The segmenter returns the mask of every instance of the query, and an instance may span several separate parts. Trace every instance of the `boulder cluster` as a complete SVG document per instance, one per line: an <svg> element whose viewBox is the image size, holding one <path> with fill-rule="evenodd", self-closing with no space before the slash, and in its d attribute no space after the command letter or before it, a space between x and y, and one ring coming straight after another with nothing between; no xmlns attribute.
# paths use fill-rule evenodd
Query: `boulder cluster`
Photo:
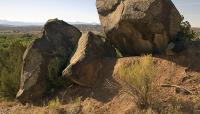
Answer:
<svg viewBox="0 0 200 114"><path fill-rule="evenodd" d="M23 66L21 76L21 80L20 89L16 97L21 101L34 100L40 98L54 86L57 79L63 79L64 82L69 80L81 86L92 87L98 80L102 68L104 68L103 59L106 58L116 58L116 53L115 49L117 49L125 56L133 56L148 53L158 53L162 52L167 48L168 44L176 38L176 36L180 29L181 16L171 0L97 0L96 4L102 26L106 35L106 38L100 35L90 32L83 33L73 26L61 20L55 19L50 20L44 25L43 34L41 38L35 40L28 48L25 52L23 58Z"/></svg>

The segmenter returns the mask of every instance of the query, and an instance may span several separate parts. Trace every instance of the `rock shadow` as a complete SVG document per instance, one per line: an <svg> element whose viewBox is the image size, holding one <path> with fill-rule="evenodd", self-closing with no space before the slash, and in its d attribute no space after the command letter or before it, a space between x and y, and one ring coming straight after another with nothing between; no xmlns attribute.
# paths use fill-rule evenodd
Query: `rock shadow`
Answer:
<svg viewBox="0 0 200 114"><path fill-rule="evenodd" d="M115 58L102 58L101 61L103 67L102 68L98 73L98 78L95 83L91 88L80 86L76 84L64 90L66 94L65 95L63 98L64 99L64 103L68 103L71 101L69 100L75 99L81 97L81 100L84 100L88 98L91 98L104 103L108 102L113 99L114 95L115 97L117 93L118 94L120 87L119 85L112 76L117 59Z"/></svg>
<svg viewBox="0 0 200 114"><path fill-rule="evenodd" d="M186 49L179 53L175 53L174 55L155 55L154 57L163 59L176 63L178 65L185 67L187 67L186 71L192 71L199 72L200 70L200 41L193 41L189 43L188 44L186 48Z"/></svg>

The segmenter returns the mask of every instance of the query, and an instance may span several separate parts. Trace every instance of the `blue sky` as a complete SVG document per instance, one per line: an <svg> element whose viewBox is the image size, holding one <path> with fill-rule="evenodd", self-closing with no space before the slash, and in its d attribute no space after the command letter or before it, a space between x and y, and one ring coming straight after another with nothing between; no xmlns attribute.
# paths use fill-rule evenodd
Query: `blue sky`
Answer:
<svg viewBox="0 0 200 114"><path fill-rule="evenodd" d="M57 18L72 22L95 22L99 23L99 20L95 5L95 0L0 0L0 19L15 21L36 22L44 22L51 18ZM199 26L200 28L200 12L199 14L200 8L200 0L172 0L180 12L182 14L191 22L192 26Z"/></svg>

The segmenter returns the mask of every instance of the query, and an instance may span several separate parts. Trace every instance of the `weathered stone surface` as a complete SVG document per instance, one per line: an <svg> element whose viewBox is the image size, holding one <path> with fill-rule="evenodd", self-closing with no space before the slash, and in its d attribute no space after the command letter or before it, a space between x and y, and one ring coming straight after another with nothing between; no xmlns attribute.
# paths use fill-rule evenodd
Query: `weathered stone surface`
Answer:
<svg viewBox="0 0 200 114"><path fill-rule="evenodd" d="M70 61L70 65L63 71L63 76L64 76L70 79L76 83L80 85L89 87L93 85L95 82L98 76L99 72L102 68L102 62L101 60L106 57L115 57L116 55L115 50L105 38L104 40L101 36L95 35L95 34L91 32L86 32L88 33L83 34L78 43L78 47L76 51Z"/></svg>
<svg viewBox="0 0 200 114"><path fill-rule="evenodd" d="M96 3L101 23L107 36L116 47L125 55L137 55L149 52L157 53L163 51L167 46L169 42L175 38L180 28L181 17L178 11L174 5L171 0L97 0Z"/></svg>
<svg viewBox="0 0 200 114"><path fill-rule="evenodd" d="M81 32L77 29L61 20L55 19L51 20L50 20L45 24L43 34L44 35L40 38L35 40L28 48L24 54L23 59L23 66L22 70L21 79L20 89L17 95L17 98L22 101L28 100L32 100L39 97L42 97L47 90L62 73L62 71L65 67L66 64L69 63L69 58L71 55L76 46L81 35Z"/></svg>

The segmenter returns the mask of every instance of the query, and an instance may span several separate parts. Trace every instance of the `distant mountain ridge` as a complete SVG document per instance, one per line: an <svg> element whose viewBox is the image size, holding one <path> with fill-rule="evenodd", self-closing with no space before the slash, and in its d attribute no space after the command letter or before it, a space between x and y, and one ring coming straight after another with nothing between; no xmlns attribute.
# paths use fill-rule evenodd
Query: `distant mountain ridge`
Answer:
<svg viewBox="0 0 200 114"><path fill-rule="evenodd" d="M15 21L1 20L0 21L0 25L9 26L39 26L43 25L43 23L31 22L27 22Z"/></svg>
<svg viewBox="0 0 200 114"><path fill-rule="evenodd" d="M0 20L0 26L42 26L45 24L41 22L29 22L15 21L4 20ZM93 22L93 23L79 22L66 22L73 25L100 25L97 23Z"/></svg>

